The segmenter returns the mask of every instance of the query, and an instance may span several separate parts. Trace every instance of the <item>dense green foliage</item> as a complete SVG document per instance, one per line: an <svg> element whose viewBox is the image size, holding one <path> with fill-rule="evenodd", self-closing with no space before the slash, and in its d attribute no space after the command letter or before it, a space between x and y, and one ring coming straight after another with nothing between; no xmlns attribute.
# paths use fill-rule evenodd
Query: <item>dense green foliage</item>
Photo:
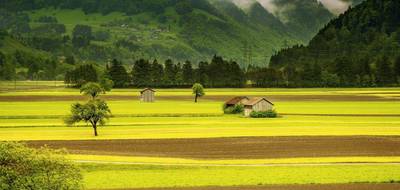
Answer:
<svg viewBox="0 0 400 190"><path fill-rule="evenodd" d="M254 111L250 113L250 117L255 118L274 118L278 117L278 113L274 110L270 110L266 111L258 111L260 112Z"/></svg>
<svg viewBox="0 0 400 190"><path fill-rule="evenodd" d="M60 151L56 151L44 148L38 150L29 148L22 144L10 142L0 142L0 189L15 190L52 190L56 189L61 190L76 190L83 189L82 182L82 177L78 168L71 162L64 158L64 153Z"/></svg>
<svg viewBox="0 0 400 190"><path fill-rule="evenodd" d="M191 63L187 61L183 64L179 63L175 63L171 60L166 60L164 64L160 64L156 59L151 64L149 60L141 59L137 60L131 67L133 69L129 69L119 61L114 59L111 64L107 64L104 74L96 69L96 67L92 65L77 65L76 68L66 73L65 82L70 85L79 87L88 82L96 82L106 80L110 80L115 87L167 87L189 87L195 82L201 83L208 87L244 87L246 80L245 75L245 71L239 67L237 63L233 61L227 61L218 56L214 56L210 63L206 62L200 62L198 68L193 68Z"/></svg>
<svg viewBox="0 0 400 190"><path fill-rule="evenodd" d="M378 0L369 0L342 14L336 19L332 21L315 36L307 47L303 46L297 46L283 50L271 58L271 65L275 71L279 73L279 85L296 86L387 86L399 84L400 73L398 71L400 58L398 53L400 50L400 14L398 10L400 9L400 2L393 0L382 1Z"/></svg>
<svg viewBox="0 0 400 190"><path fill-rule="evenodd" d="M235 106L231 106L227 107L224 103L223 108L224 114L240 114L244 112L244 106L240 104L234 105Z"/></svg>
<svg viewBox="0 0 400 190"><path fill-rule="evenodd" d="M202 85L203 84L195 83L192 88L193 93L195 97L194 100L197 103L199 97L201 97L205 95L204 88Z"/></svg>
<svg viewBox="0 0 400 190"><path fill-rule="evenodd" d="M106 89L100 84L98 83L90 82L88 83L87 83L80 88L80 92L91 97L93 100L99 96L100 94L104 94L106 93Z"/></svg>
<svg viewBox="0 0 400 190"><path fill-rule="evenodd" d="M85 64L87 65L80 65L78 66L74 69L70 71L66 72L64 82L67 84L71 84L79 87L89 82L98 82L99 80L99 76L98 72L94 67L94 66L90 64Z"/></svg>
<svg viewBox="0 0 400 190"><path fill-rule="evenodd" d="M94 131L94 135L98 137L97 127L100 125L105 125L107 119L108 120L111 116L111 111L105 101L98 99L93 99L84 104L78 103L73 104L71 108L71 115L70 115L65 119L65 123L69 125L72 125L76 123L83 122L87 123L91 125Z"/></svg>

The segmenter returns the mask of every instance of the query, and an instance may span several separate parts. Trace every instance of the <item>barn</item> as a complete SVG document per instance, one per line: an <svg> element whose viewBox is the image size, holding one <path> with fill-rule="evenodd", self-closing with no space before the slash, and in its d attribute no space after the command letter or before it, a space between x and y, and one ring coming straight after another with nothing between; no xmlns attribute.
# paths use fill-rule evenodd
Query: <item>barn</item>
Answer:
<svg viewBox="0 0 400 190"><path fill-rule="evenodd" d="M140 101L145 102L154 102L155 100L155 93L156 91L150 88L147 88L141 91L140 92Z"/></svg>
<svg viewBox="0 0 400 190"><path fill-rule="evenodd" d="M256 112L273 110L274 104L265 98L261 97L256 97L258 98L252 98L248 100L243 103L244 107L244 115L246 116L250 116L251 112L256 111Z"/></svg>
<svg viewBox="0 0 400 190"><path fill-rule="evenodd" d="M235 97L231 99L226 102L225 103L226 108L231 107L232 107L239 104L243 104L244 102L249 100L249 98L245 96L239 96Z"/></svg>

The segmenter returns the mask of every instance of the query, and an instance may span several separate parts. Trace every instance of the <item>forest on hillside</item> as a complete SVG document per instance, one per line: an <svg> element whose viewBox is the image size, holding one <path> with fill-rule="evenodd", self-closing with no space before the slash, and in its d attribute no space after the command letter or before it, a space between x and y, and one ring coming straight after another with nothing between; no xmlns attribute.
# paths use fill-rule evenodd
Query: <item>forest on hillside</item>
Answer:
<svg viewBox="0 0 400 190"><path fill-rule="evenodd" d="M386 86L395 85L400 83L400 15L400 2L396 0L369 0L359 5L350 9L336 19L333 20L316 35L307 46L300 45L282 50L271 58L271 67L283 71L284 79L290 86L297 86L301 84L305 86L321 86L320 82L329 84L329 86Z"/></svg>

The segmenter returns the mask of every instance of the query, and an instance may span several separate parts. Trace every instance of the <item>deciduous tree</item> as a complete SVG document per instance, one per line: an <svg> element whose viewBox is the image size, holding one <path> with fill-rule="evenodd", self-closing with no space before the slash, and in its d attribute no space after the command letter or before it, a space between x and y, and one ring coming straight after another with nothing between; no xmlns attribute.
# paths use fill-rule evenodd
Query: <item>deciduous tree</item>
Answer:
<svg viewBox="0 0 400 190"><path fill-rule="evenodd" d="M205 95L204 89L202 85L198 83L195 83L192 88L193 92L194 96L195 94L195 99L194 99L197 104L197 102L199 97L201 97Z"/></svg>
<svg viewBox="0 0 400 190"><path fill-rule="evenodd" d="M51 150L47 148L35 149L29 148L23 144L12 142L0 142L0 189L15 190L78 190L83 189L82 180L82 176L78 167L73 162L66 160L64 151Z"/></svg>
<svg viewBox="0 0 400 190"><path fill-rule="evenodd" d="M83 122L91 124L92 127L94 131L94 135L98 137L97 127L100 125L105 125L107 119L108 120L111 116L111 111L105 101L98 99L93 99L95 100L91 100L85 104L76 103L72 105L71 110L71 115L70 115L66 118L65 123L68 125L72 125L83 121Z"/></svg>
<svg viewBox="0 0 400 190"><path fill-rule="evenodd" d="M92 100L96 99L99 95L106 92L106 89L104 87L97 83L92 82L88 82L90 83L87 83L80 88L80 92L84 94L84 95L88 95L91 96Z"/></svg>

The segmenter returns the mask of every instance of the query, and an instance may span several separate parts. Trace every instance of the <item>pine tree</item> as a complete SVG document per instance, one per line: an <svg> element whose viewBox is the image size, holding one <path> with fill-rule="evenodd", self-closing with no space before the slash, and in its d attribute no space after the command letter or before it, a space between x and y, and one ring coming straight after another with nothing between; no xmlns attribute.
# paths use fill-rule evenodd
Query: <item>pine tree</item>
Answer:
<svg viewBox="0 0 400 190"><path fill-rule="evenodd" d="M386 85L391 84L394 82L393 78L393 72L390 65L392 65L391 64L387 56L384 56L378 60L377 65L377 72L376 76L377 78L377 83L382 86Z"/></svg>
<svg viewBox="0 0 400 190"><path fill-rule="evenodd" d="M174 69L174 65L171 59L167 59L169 60L166 60L165 64L164 75L164 79L165 83L169 86L173 86L175 84L176 78Z"/></svg>
<svg viewBox="0 0 400 190"><path fill-rule="evenodd" d="M395 75L396 76L398 81L396 81L400 83L400 56L399 56L396 58L394 71Z"/></svg>
<svg viewBox="0 0 400 190"><path fill-rule="evenodd" d="M194 76L193 78L193 72L192 63L191 65L190 61L186 61L184 65L183 66L183 80L186 86L188 84L192 84L194 82L193 80Z"/></svg>
<svg viewBox="0 0 400 190"><path fill-rule="evenodd" d="M133 83L136 87L150 87L148 86L151 85L152 78L151 80L151 67L150 63L146 60L142 59L135 61L132 71L132 75Z"/></svg>
<svg viewBox="0 0 400 190"><path fill-rule="evenodd" d="M150 84L154 87L159 87L163 85L163 81L164 71L163 65L159 64L157 60L155 59L152 64L151 67L151 78L152 84Z"/></svg>
<svg viewBox="0 0 400 190"><path fill-rule="evenodd" d="M110 68L109 69L109 73L110 79L114 82L114 86L117 87L126 87L128 84L129 86L129 76L125 68L122 64L122 63L115 59L114 59Z"/></svg>

